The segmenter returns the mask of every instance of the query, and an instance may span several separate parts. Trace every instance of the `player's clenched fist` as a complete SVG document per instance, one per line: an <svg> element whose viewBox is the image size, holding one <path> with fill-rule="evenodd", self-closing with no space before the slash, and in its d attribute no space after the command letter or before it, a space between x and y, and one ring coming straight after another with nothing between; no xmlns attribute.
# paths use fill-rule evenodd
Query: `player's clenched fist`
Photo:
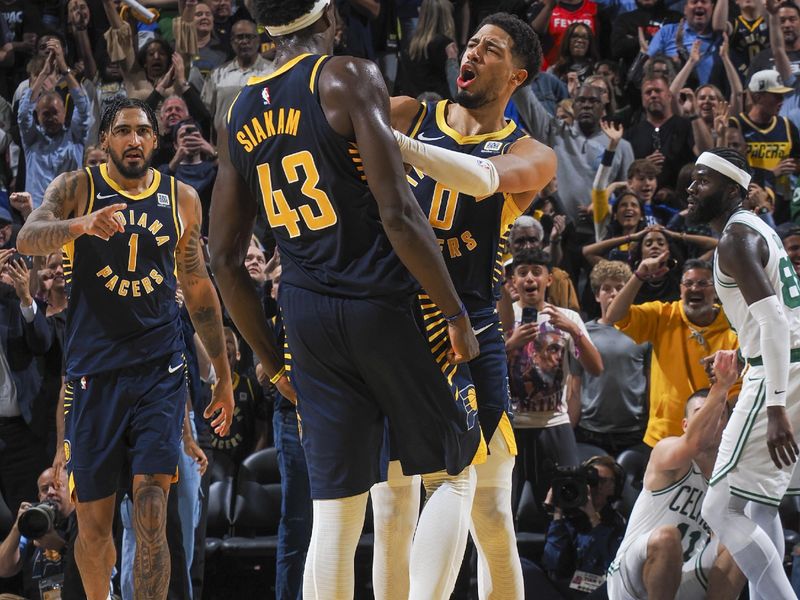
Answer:
<svg viewBox="0 0 800 600"><path fill-rule="evenodd" d="M116 203L93 212L83 217L83 233L97 236L103 239L107 240L113 235L118 232L124 232L124 228L123 221L120 216L115 213L126 208L126 204L122 203Z"/></svg>

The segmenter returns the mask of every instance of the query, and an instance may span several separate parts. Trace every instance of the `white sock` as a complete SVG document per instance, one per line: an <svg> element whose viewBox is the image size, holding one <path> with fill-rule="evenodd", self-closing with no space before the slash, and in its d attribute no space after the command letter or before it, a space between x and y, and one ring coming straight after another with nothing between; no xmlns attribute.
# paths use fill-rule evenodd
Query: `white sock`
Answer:
<svg viewBox="0 0 800 600"><path fill-rule="evenodd" d="M480 600L524 600L524 586L521 565L516 542L511 503L512 475L515 459L511 454L501 432L496 430L489 444L490 453L486 462L476 466L477 484L471 515L471 533L478 552L478 594Z"/></svg>
<svg viewBox="0 0 800 600"><path fill-rule="evenodd" d="M368 492L355 496L329 500L314 500L312 534L305 564L303 587L303 599L308 600L352 600L354 593L354 557L358 541L362 532Z"/></svg>
<svg viewBox="0 0 800 600"><path fill-rule="evenodd" d="M778 508L754 502L749 502L745 509L745 514L761 528L767 534L774 544L777 552L782 562L785 552L785 542L782 525L780 519ZM749 584L750 600L770 600L760 595L752 584Z"/></svg>
<svg viewBox="0 0 800 600"><path fill-rule="evenodd" d="M421 476L404 476L399 461L390 461L387 481L373 486L370 490L374 520L373 578L373 588L375 600L408 600L410 583L409 570L412 542L419 516Z"/></svg>
<svg viewBox="0 0 800 600"><path fill-rule="evenodd" d="M449 597L453 591L465 550L476 481L474 468L470 466L456 476L450 476L444 471L423 475L422 479L426 492L427 500L418 524L411 553L409 600L441 600Z"/></svg>
<svg viewBox="0 0 800 600"><path fill-rule="evenodd" d="M771 600L797 598L783 569L782 556L778 556L775 545L766 532L744 514L745 500L731 495L727 480L723 479L707 491L702 510L702 516L711 527L728 550L758 595Z"/></svg>

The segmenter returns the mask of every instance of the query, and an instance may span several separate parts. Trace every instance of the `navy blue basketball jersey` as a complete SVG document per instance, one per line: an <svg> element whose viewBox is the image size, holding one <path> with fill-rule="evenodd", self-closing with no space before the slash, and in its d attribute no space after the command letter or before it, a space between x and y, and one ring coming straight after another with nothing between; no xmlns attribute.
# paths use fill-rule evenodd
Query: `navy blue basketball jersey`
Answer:
<svg viewBox="0 0 800 600"><path fill-rule="evenodd" d="M752 21L748 21L740 13L733 22L733 30L730 40L731 52L734 64L744 80L751 61L764 49L769 47L769 36L767 20L761 15Z"/></svg>
<svg viewBox="0 0 800 600"><path fill-rule="evenodd" d="M376 202L368 188L358 147L331 129L320 103L317 81L329 57L305 54L294 58L269 75L250 79L228 111L229 146L231 162L246 182L253 196L261 200L281 253L282 283L324 294L343 297L360 298L412 293L418 287L396 255L383 230Z"/></svg>
<svg viewBox="0 0 800 600"><path fill-rule="evenodd" d="M408 178L414 194L433 228L455 287L470 314L494 307L503 277L502 254L510 227L521 213L511 195L499 192L480 199L445 187L416 168L412 168ZM412 138L444 148L480 157L487 158L505 153L514 142L526 135L512 120L501 130L481 135L463 136L447 125L446 117L448 101L423 103L409 134Z"/></svg>
<svg viewBox="0 0 800 600"><path fill-rule="evenodd" d="M183 340L176 296L176 274L175 251L181 232L177 203L176 180L152 169L153 181L147 190L134 196L123 191L108 175L107 166L86 168L89 178L86 214L115 203L125 202L128 207L117 213L124 224L124 232L118 232L106 241L93 235L82 235L64 247L64 268L70 296L67 314L66 349L66 369L68 378L73 379L109 370L132 366L161 356L183 350Z"/></svg>

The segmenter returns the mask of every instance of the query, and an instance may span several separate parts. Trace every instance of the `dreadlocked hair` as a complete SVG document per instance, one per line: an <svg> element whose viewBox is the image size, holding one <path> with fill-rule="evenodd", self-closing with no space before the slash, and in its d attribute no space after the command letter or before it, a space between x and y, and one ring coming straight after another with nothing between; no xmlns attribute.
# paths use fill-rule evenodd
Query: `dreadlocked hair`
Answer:
<svg viewBox="0 0 800 600"><path fill-rule="evenodd" d="M134 108L141 109L146 115L153 129L156 139L159 135L158 121L153 109L145 102L138 99L125 97L116 99L106 108L101 117L99 129L100 134L108 134L111 127L120 111L126 109Z"/></svg>

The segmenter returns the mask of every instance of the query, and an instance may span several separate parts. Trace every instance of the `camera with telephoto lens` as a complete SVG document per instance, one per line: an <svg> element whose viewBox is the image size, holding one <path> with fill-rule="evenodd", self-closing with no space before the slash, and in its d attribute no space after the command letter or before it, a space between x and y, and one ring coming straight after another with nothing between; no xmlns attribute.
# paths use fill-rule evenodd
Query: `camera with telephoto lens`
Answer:
<svg viewBox="0 0 800 600"><path fill-rule="evenodd" d="M62 519L59 508L55 503L48 501L44 501L39 503L31 505L19 518L18 523L18 528L21 534L29 539L37 539L43 536L60 524Z"/></svg>
<svg viewBox="0 0 800 600"><path fill-rule="evenodd" d="M599 475L594 466L555 466L552 483L552 496L553 506L565 512L580 509L588 500L588 487L596 486L599 482Z"/></svg>

